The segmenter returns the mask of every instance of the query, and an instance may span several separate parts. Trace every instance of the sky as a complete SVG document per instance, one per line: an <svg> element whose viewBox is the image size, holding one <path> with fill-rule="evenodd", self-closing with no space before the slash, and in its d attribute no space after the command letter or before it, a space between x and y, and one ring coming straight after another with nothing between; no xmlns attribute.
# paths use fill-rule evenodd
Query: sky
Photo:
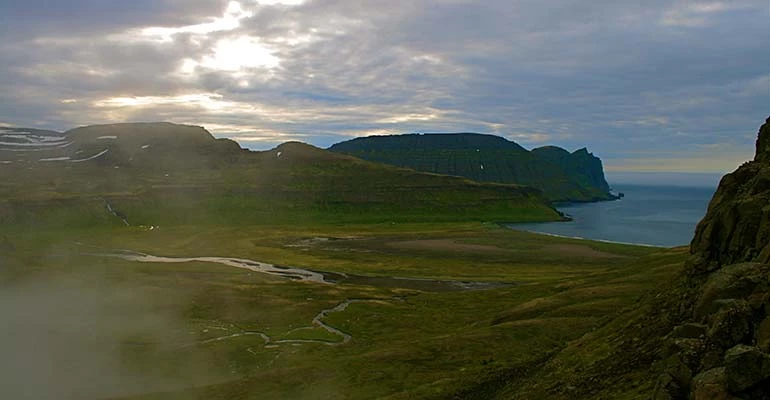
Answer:
<svg viewBox="0 0 770 400"><path fill-rule="evenodd" d="M756 132L770 112L770 4L767 0L693 1L671 0L386 0L33 0L0 2L0 124L64 131L82 125L140 121L167 121L204 126L217 137L230 137L251 150L268 149L292 139L323 147L358 136L420 132L475 132L501 135L530 149L551 143L572 150L585 147L603 160L608 175L627 176L642 172L725 173L753 156Z"/></svg>

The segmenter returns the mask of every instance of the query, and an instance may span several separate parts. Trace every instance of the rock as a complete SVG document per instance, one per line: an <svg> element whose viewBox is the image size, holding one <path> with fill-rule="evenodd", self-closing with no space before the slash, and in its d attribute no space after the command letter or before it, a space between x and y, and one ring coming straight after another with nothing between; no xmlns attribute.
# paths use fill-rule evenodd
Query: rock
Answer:
<svg viewBox="0 0 770 400"><path fill-rule="evenodd" d="M723 366L724 350L712 344L702 354L699 360L698 371L705 371Z"/></svg>
<svg viewBox="0 0 770 400"><path fill-rule="evenodd" d="M762 162L770 162L770 118L769 116L765 123L760 129L757 140L756 145L756 152L755 161Z"/></svg>
<svg viewBox="0 0 770 400"><path fill-rule="evenodd" d="M681 355L677 354L670 357L664 361L664 371L658 378L654 391L653 399L664 400L685 399L690 390L692 379L692 371L682 360Z"/></svg>
<svg viewBox="0 0 770 400"><path fill-rule="evenodd" d="M729 348L739 344L745 344L750 343L753 339L753 313L751 308L747 301L743 300L733 300L728 303L712 317L708 337L712 342L723 349Z"/></svg>
<svg viewBox="0 0 770 400"><path fill-rule="evenodd" d="M696 320L702 320L708 316L716 312L726 304L725 302L719 302L719 300L730 299L739 299L751 295L758 285L762 283L764 278L767 274L767 267L758 263L742 263L724 267L710 275L708 280L704 285L694 307L694 316Z"/></svg>
<svg viewBox="0 0 770 400"><path fill-rule="evenodd" d="M670 334L670 338L686 338L697 339L702 337L706 335L708 327L706 325L695 323L685 323L674 328Z"/></svg>
<svg viewBox="0 0 770 400"><path fill-rule="evenodd" d="M762 351L766 352L770 352L770 316L768 316L759 324L756 330L756 344Z"/></svg>
<svg viewBox="0 0 770 400"><path fill-rule="evenodd" d="M742 392L751 388L766 379L770 378L770 355L763 353L757 348L753 346L738 345L726 351L724 359L726 377L729 390L733 392Z"/></svg>
<svg viewBox="0 0 770 400"><path fill-rule="evenodd" d="M750 305L755 312L759 315L765 315L770 314L770 291L766 288L762 288L762 290L751 295L747 299Z"/></svg>
<svg viewBox="0 0 770 400"><path fill-rule="evenodd" d="M664 356L671 356L678 355L683 362L691 368L698 367L700 358L706 349L706 344L705 340L701 339L677 338L679 339L671 339L667 341L664 351Z"/></svg>
<svg viewBox="0 0 770 400"><path fill-rule="evenodd" d="M709 206L707 214L698 225L690 250L693 256L688 266L690 276L701 276L725 265L749 261L765 263L770 262L770 149L770 122L766 122L760 129L757 142L757 152L754 160L743 165L734 172L725 176L722 180Z"/></svg>
<svg viewBox="0 0 770 400"><path fill-rule="evenodd" d="M663 373L659 377L656 383L653 393L652 400L671 400L686 399L686 393L684 388L682 388L680 384L674 377L667 373Z"/></svg>
<svg viewBox="0 0 770 400"><path fill-rule="evenodd" d="M693 383L691 391L691 400L726 400L731 399L728 389L725 368L715 368L699 374L693 379Z"/></svg>

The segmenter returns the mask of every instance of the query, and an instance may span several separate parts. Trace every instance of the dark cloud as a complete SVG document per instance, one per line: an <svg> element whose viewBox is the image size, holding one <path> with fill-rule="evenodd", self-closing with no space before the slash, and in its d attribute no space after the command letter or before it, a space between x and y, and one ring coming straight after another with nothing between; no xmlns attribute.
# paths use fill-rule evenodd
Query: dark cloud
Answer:
<svg viewBox="0 0 770 400"><path fill-rule="evenodd" d="M0 122L64 129L79 124L109 120L160 119L208 125L219 135L244 136L244 143L255 148L294 138L325 146L338 138L366 134L417 131L480 131L500 134L532 147L551 142L571 149L586 146L621 168L624 160L674 148L684 157L701 157L714 145L728 146L732 157L711 169L726 169L738 153L750 158L752 137L770 108L770 32L766 19L770 5L759 0L711 1L561 1L558 7L533 0L476 2L463 0L381 1L314 0L294 5L179 0L122 2L85 0L62 3L33 0L20 4L0 1L1 31L13 33L0 46ZM265 50L235 41L246 36L266 47L279 64L271 68ZM117 98L143 98L132 107L104 101ZM168 28L152 36L140 34L147 27ZM179 101L198 94L210 100Z"/></svg>

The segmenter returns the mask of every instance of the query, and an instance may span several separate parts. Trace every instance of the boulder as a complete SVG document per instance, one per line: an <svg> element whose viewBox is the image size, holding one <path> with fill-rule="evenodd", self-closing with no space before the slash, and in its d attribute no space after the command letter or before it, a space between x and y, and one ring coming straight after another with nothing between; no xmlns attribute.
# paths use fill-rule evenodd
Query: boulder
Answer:
<svg viewBox="0 0 770 400"><path fill-rule="evenodd" d="M728 303L720 300L731 299L739 299L751 295L758 285L762 284L764 278L767 274L767 266L757 263L742 263L723 267L719 270L711 274L701 290L701 293L695 304L694 311L694 316L696 320L702 320L717 311Z"/></svg>
<svg viewBox="0 0 770 400"><path fill-rule="evenodd" d="M690 399L695 400L727 400L732 398L728 391L727 380L725 368L716 368L698 374L693 380Z"/></svg>
<svg viewBox="0 0 770 400"><path fill-rule="evenodd" d="M654 391L653 399L658 400L667 400L686 399L689 392L692 381L692 370L682 361L681 356L677 354L668 358L664 363L664 371L658 378Z"/></svg>
<svg viewBox="0 0 770 400"><path fill-rule="evenodd" d="M686 393L679 382L671 375L667 373L663 373L659 377L656 383L653 393L652 400L673 400L686 399Z"/></svg>
<svg viewBox="0 0 770 400"><path fill-rule="evenodd" d="M757 347L742 345L738 345L726 351L724 359L726 377L729 390L736 393L745 391L755 386L764 380L770 378L770 355L761 352Z"/></svg>
<svg viewBox="0 0 770 400"><path fill-rule="evenodd" d="M711 319L710 327L708 332L708 336L711 342L724 349L732 347L738 344L747 344L752 342L753 338L753 312L748 302L744 300L732 300L724 305Z"/></svg>
<svg viewBox="0 0 770 400"><path fill-rule="evenodd" d="M702 324L694 323L685 323L674 328L670 334L670 338L683 338L696 339L704 337L707 334L708 326Z"/></svg>
<svg viewBox="0 0 770 400"><path fill-rule="evenodd" d="M677 356L687 365L691 368L695 368L699 365L702 354L706 351L707 347L706 341L702 339L679 338L673 339L674 338L667 340L664 351L664 356Z"/></svg>

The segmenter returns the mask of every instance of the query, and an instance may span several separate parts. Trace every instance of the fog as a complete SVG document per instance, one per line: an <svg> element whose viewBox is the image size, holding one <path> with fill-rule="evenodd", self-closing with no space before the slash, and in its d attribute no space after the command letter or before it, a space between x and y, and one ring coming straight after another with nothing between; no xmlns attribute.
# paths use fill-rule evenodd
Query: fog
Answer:
<svg viewBox="0 0 770 400"><path fill-rule="evenodd" d="M169 390L193 384L192 378L205 367L203 362L187 366L173 378L163 377L155 371L144 371L139 368L140 363L132 362L140 353L130 346L146 346L150 354L180 330L174 323L174 317L151 307L149 301L144 301L139 293L127 286L114 287L90 278L86 282L65 278L0 286L0 312L3 322L0 332L0 399L87 399L111 397Z"/></svg>

